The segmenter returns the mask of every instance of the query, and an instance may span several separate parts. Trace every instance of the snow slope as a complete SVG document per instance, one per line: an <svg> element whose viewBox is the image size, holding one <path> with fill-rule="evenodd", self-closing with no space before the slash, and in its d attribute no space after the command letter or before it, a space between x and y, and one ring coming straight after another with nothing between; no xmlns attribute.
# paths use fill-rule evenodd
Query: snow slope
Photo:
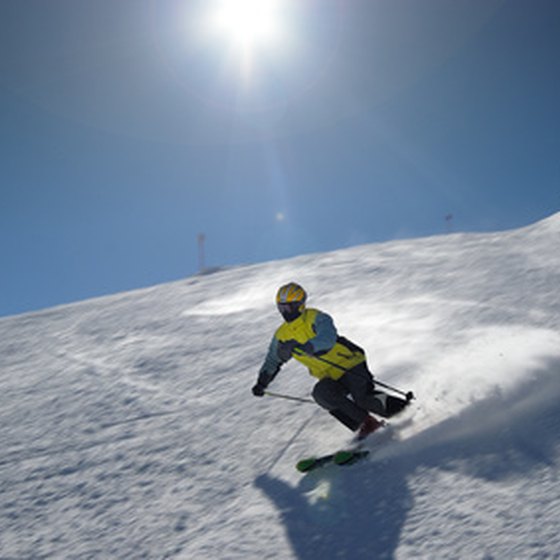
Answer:
<svg viewBox="0 0 560 560"><path fill-rule="evenodd" d="M341 251L221 271L162 286L0 320L0 558L157 558L208 559L560 558L560 446L558 440L560 424L560 217L560 213L528 228L495 234L461 234L364 246ZM310 304L333 314L340 332L367 348L371 368L379 379L416 392L417 402L386 431L371 460L346 468L329 468L302 477L292 466L304 454L334 450L348 442L349 432L316 406L266 397L258 400L249 392L279 316L272 303L277 286L292 279L301 282L310 292ZM308 397L313 381L298 364L288 364L270 389Z"/></svg>

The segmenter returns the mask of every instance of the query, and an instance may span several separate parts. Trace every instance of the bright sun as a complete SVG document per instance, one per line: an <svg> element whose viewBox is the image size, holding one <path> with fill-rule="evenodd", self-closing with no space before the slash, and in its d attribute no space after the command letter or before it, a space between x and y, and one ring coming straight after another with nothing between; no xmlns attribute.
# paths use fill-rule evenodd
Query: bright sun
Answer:
<svg viewBox="0 0 560 560"><path fill-rule="evenodd" d="M213 17L213 26L215 30L223 34L232 42L235 47L241 49L246 55L258 47L268 46L279 41L281 31L281 15L282 0L222 0L216 3L216 7Z"/></svg>

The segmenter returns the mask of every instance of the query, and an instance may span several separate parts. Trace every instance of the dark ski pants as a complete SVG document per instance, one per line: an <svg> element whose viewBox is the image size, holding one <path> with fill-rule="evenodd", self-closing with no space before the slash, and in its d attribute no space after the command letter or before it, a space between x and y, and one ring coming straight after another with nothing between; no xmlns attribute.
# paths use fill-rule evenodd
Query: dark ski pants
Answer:
<svg viewBox="0 0 560 560"><path fill-rule="evenodd" d="M347 371L340 379L325 378L319 381L315 386L312 393L314 400L347 427L353 431L357 430L370 412L384 417L388 417L401 411L406 405L406 401L388 395L381 391L375 390L372 376L365 362Z"/></svg>

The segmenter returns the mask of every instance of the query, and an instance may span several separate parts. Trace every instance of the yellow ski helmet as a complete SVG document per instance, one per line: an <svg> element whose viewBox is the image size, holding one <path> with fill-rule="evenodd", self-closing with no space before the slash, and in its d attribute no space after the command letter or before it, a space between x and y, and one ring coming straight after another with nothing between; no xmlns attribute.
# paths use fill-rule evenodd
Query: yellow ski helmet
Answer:
<svg viewBox="0 0 560 560"><path fill-rule="evenodd" d="M304 309L307 297L305 290L298 284L294 282L281 286L278 290L276 297L276 301L278 309L286 321L290 322L300 316Z"/></svg>

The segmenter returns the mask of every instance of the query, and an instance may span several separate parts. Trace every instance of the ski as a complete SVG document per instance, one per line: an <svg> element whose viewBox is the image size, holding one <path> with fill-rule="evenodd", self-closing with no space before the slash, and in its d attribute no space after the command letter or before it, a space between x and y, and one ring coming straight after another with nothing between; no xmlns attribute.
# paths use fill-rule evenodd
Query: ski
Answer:
<svg viewBox="0 0 560 560"><path fill-rule="evenodd" d="M369 450L357 448L353 449L341 450L334 453L321 456L314 456L302 459L296 463L296 469L302 473L306 473L312 471L330 464L334 464L340 466L347 466L353 464L369 455Z"/></svg>

